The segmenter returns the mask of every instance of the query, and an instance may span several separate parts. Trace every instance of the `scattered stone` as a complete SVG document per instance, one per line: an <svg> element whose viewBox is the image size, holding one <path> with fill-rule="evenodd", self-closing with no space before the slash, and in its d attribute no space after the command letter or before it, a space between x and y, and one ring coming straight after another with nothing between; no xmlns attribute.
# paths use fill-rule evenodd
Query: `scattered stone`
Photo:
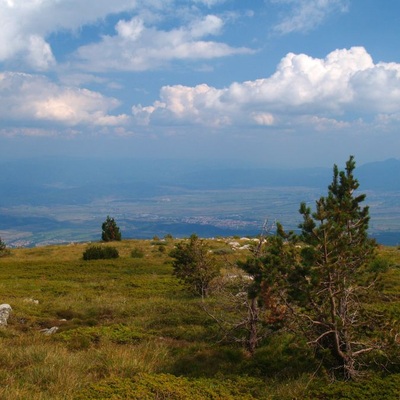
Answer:
<svg viewBox="0 0 400 400"><path fill-rule="evenodd" d="M7 321L12 310L11 306L8 304L3 304L1 305L0 306L0 326L5 326L7 325Z"/></svg>
<svg viewBox="0 0 400 400"><path fill-rule="evenodd" d="M39 304L39 300L38 300L31 298L26 298L22 301L35 304L37 304L35 305Z"/></svg>
<svg viewBox="0 0 400 400"><path fill-rule="evenodd" d="M43 329L39 331L45 335L50 335L56 333L56 332L59 328L55 326L54 327Z"/></svg>

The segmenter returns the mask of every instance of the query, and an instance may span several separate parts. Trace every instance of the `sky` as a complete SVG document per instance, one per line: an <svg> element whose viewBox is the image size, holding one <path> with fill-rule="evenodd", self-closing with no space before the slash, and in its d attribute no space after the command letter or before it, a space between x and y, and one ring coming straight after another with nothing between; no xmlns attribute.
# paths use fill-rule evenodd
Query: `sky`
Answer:
<svg viewBox="0 0 400 400"><path fill-rule="evenodd" d="M48 156L108 157L196 160L283 167L330 166L334 163L343 164L351 153L360 164L400 157L400 1L395 0L35 0L0 0L0 160Z"/></svg>

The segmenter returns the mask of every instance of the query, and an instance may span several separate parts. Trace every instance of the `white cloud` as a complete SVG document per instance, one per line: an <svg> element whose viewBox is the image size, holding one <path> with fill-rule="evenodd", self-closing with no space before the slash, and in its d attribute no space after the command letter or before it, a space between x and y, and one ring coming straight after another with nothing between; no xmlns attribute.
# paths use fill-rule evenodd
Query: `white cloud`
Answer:
<svg viewBox="0 0 400 400"><path fill-rule="evenodd" d="M193 38L201 38L205 36L212 35L218 35L223 27L223 21L218 17L214 15L208 15L204 18L199 20L194 21L189 28L190 36Z"/></svg>
<svg viewBox="0 0 400 400"><path fill-rule="evenodd" d="M352 80L352 84L355 95L354 102L361 108L367 112L377 113L376 112L388 114L393 113L398 113L399 109L400 95L400 64L392 63L386 63L380 62L372 68L366 69L361 71L354 76Z"/></svg>
<svg viewBox="0 0 400 400"><path fill-rule="evenodd" d="M209 7L215 6L215 5L223 3L227 1L228 0L194 0L194 3L198 3L203 4Z"/></svg>
<svg viewBox="0 0 400 400"><path fill-rule="evenodd" d="M99 70L120 69L144 70L174 59L187 59L194 58L205 59L246 52L248 50L233 48L224 43L220 43L203 39L209 36L220 34L224 22L219 17L212 15L194 20L196 12L190 9L189 5L177 5L175 0L151 0L144 2L133 0L17 0L0 0L0 24L2 31L0 38L0 62L12 60L24 63L37 70L45 70L53 66L56 61L49 41L52 34L62 32L78 32L81 27L104 21L107 16L124 12L134 15L132 19L119 21L115 27L116 36L104 36L102 41L81 48L78 52L78 56L86 65L96 71L96 65L100 65ZM169 17L174 12L173 18L182 17L188 22L186 26L166 31L159 30L151 25ZM200 1L209 7L216 5L220 1ZM109 65L105 57L114 57Z"/></svg>
<svg viewBox="0 0 400 400"><path fill-rule="evenodd" d="M3 127L7 122L17 121L21 124L36 122L42 123L48 121L67 126L85 125L106 126L122 125L128 122L129 117L125 115L112 115L108 113L120 104L116 99L104 97L99 93L87 90L61 86L51 83L46 77L19 73L0 73L0 117L3 121Z"/></svg>
<svg viewBox="0 0 400 400"><path fill-rule="evenodd" d="M49 44L46 40L51 33L62 31L76 31L81 27L98 21L111 14L136 10L143 8L136 0L56 0L0 0L0 25L2 29L0 37L0 62L12 59L22 60L29 63L33 68L44 69L54 64L54 57ZM146 2L146 7L158 9L164 7L170 1L153 0Z"/></svg>
<svg viewBox="0 0 400 400"><path fill-rule="evenodd" d="M118 22L116 26L116 30L118 34L122 39L126 39L130 40L135 41L140 38L140 36L142 33L144 29L144 24L142 20L138 18L132 18L132 20L128 21L126 21L122 20Z"/></svg>
<svg viewBox="0 0 400 400"><path fill-rule="evenodd" d="M39 36L33 35L29 37L28 58L30 64L40 70L45 70L54 65L55 63L55 59L53 55L49 44L45 42L43 38Z"/></svg>
<svg viewBox="0 0 400 400"><path fill-rule="evenodd" d="M263 112L255 112L251 114L251 115L256 124L261 125L271 126L273 125L275 121L274 117L271 113Z"/></svg>
<svg viewBox="0 0 400 400"><path fill-rule="evenodd" d="M289 14L283 18L281 22L274 27L275 31L281 34L287 34L293 32L306 32L315 28L319 25L331 14L335 12L346 12L348 9L349 0L271 0L272 3L287 5L291 8Z"/></svg>
<svg viewBox="0 0 400 400"><path fill-rule="evenodd" d="M209 36L218 34L223 26L223 21L218 17L211 14L203 18L193 21L187 25L167 31L158 30L153 27L146 27L144 21L139 18L135 17L128 21L122 20L116 24L116 35L103 37L101 42L84 46L78 49L76 56L78 65L88 70L95 71L123 70L128 71L142 71L150 69L156 69L174 60L201 59L210 59L238 54L252 53L252 50L245 48L233 48L224 43L203 39Z"/></svg>
<svg viewBox="0 0 400 400"><path fill-rule="evenodd" d="M307 121L318 130L329 126L339 128L348 127L348 121L358 121L364 117L382 119L382 114L389 114L397 112L400 101L400 64L375 63L363 47L355 47L350 49L336 50L327 55L323 60L303 54L288 53L281 61L275 73L267 78L231 84L228 88L218 89L205 84L192 87L179 85L162 87L160 94L160 99L150 106L135 105L132 109L136 122L143 124L195 124L212 126L231 125L241 125L288 126L298 121Z"/></svg>

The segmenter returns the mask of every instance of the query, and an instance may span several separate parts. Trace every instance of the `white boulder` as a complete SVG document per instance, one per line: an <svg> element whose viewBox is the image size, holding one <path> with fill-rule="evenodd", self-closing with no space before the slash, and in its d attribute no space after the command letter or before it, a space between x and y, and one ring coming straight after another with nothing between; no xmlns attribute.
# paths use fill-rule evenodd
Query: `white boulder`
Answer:
<svg viewBox="0 0 400 400"><path fill-rule="evenodd" d="M12 311L12 309L10 305L8 304L1 304L0 307L0 326L6 326L9 316Z"/></svg>

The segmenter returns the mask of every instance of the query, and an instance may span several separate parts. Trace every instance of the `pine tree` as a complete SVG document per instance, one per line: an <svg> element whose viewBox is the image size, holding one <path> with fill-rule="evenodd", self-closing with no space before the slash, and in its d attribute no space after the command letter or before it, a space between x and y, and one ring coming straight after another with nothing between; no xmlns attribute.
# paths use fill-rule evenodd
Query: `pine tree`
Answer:
<svg viewBox="0 0 400 400"><path fill-rule="evenodd" d="M286 233L279 223L276 235L267 239L263 256L251 264L247 264L246 270L254 275L253 295L261 300L267 293L276 304L284 304L286 308L279 308L286 313L282 318L288 328L304 335L328 368L336 375L340 370L340 376L353 380L358 374L363 356L376 349L377 345L364 333L373 331L373 321L363 309L363 302L373 289L373 285L376 274L369 268L375 256L376 243L368 237L369 211L367 206L361 206L367 196L358 193L359 183L354 176L355 162L352 156L347 161L345 171L340 171L335 164L333 171L333 181L328 187L328 194L316 201L316 208L314 212L305 203L301 203L299 211L304 219L299 226L301 234Z"/></svg>
<svg viewBox="0 0 400 400"><path fill-rule="evenodd" d="M303 317L307 323L306 333L310 342L319 350L328 350L331 356L332 366L342 372L346 378L355 378L359 366L357 360L364 354L371 351L374 347L361 339L361 331L368 328L368 320L362 312L361 296L371 290L368 267L374 257L376 244L368 237L369 209L361 205L367 196L356 192L359 185L353 174L355 167L354 156L347 161L345 171L339 171L335 164L333 171L333 180L328 189L328 195L319 199L316 203L316 210L312 213L310 208L303 202L299 208L304 220L300 225L302 246L299 262L295 268L296 281L292 297L302 309Z"/></svg>
<svg viewBox="0 0 400 400"><path fill-rule="evenodd" d="M219 268L216 263L214 258L210 255L209 250L204 242L197 235L193 234L190 237L189 242L185 243L179 243L169 255L174 258L173 263L174 275L187 285L195 293L205 297L208 295L209 284L219 273Z"/></svg>
<svg viewBox="0 0 400 400"><path fill-rule="evenodd" d="M102 240L107 242L110 241L120 241L121 239L121 235L120 230L116 223L114 219L109 216L107 216L106 220L103 222L102 227Z"/></svg>

